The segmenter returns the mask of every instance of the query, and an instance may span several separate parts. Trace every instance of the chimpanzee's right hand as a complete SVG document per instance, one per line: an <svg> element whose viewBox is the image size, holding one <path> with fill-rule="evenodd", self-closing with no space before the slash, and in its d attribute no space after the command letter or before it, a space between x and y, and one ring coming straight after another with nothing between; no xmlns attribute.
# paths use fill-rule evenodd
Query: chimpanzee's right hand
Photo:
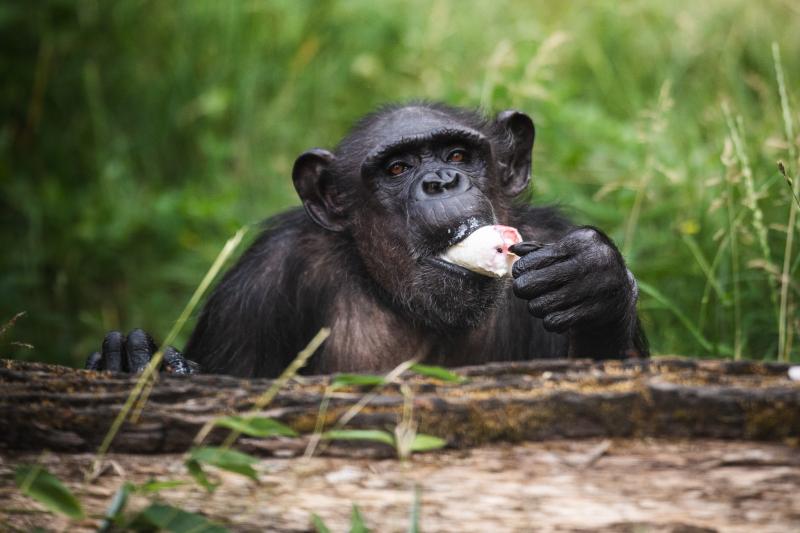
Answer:
<svg viewBox="0 0 800 533"><path fill-rule="evenodd" d="M149 363L158 348L151 336L141 329L133 329L126 338L120 331L109 332L104 339L101 352L95 352L88 357L84 367L89 370L108 370L116 372L124 372L137 373L142 371ZM161 370L168 373L178 375L187 375L201 372L199 364L184 358L182 354L172 346L164 348Z"/></svg>

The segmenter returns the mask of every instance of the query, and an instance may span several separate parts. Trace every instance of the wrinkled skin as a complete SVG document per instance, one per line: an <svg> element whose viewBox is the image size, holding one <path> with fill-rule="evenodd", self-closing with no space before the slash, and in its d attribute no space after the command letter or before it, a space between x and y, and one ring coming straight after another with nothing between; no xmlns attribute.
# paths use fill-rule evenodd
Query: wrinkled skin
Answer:
<svg viewBox="0 0 800 533"><path fill-rule="evenodd" d="M517 201L528 186L535 129L530 117L517 111L505 111L490 121L471 111L435 104L390 106L362 119L334 151L314 149L302 154L295 163L292 180L304 206L269 220L261 236L224 277L209 298L183 355L167 347L162 370L180 374L202 371L247 376L277 376L322 326L331 327L332 334L310 361L306 372L381 371L417 355L432 364L453 365L564 356L603 358L647 355L647 344L636 314L637 285L613 242L596 227L577 227L551 207L533 207ZM511 248L520 258L513 267L513 280L485 277L439 259L441 252L487 223L516 226L525 241ZM101 352L89 357L87 368L139 372L157 348L148 335L136 329L126 337L115 331L106 336Z"/></svg>
<svg viewBox="0 0 800 533"><path fill-rule="evenodd" d="M513 265L513 289L515 295L528 301L528 310L534 316L543 320L543 326L548 331L568 334L571 341L570 352L577 356L597 350L607 351L635 334L637 287L634 277L626 268L622 256L609 238L596 228L588 226L575 229L554 243L542 246L520 243L510 249L521 258Z"/></svg>

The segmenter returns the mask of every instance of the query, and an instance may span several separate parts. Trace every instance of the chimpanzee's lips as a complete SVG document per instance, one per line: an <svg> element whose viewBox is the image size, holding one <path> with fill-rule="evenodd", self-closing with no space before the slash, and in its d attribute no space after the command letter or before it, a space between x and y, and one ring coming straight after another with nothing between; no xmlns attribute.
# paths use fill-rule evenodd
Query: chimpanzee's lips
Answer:
<svg viewBox="0 0 800 533"><path fill-rule="evenodd" d="M434 267L451 275L476 281L484 281L492 279L450 262L438 256L429 256L422 259L421 262Z"/></svg>
<svg viewBox="0 0 800 533"><path fill-rule="evenodd" d="M484 226L494 224L494 220L487 220L483 217L473 216L469 216L457 225L446 230L446 237L443 241L442 246L431 255L421 258L420 262L434 267L449 274L466 279L486 281L486 277L461 266L448 261L441 256L451 247L457 244L465 239L475 231Z"/></svg>
<svg viewBox="0 0 800 533"><path fill-rule="evenodd" d="M470 216L455 227L446 229L448 237L445 249L450 247L460 242L465 239L476 230L483 226L493 224L496 222L489 220L482 220L481 218L474 216Z"/></svg>

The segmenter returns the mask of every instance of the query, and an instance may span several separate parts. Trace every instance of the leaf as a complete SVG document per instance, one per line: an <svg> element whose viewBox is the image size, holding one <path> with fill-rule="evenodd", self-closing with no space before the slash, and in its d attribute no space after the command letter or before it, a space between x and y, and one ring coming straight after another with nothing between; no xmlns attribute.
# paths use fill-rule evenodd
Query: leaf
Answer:
<svg viewBox="0 0 800 533"><path fill-rule="evenodd" d="M185 465L190 474L198 484L210 493L213 493L220 484L212 482L209 480L205 472L199 462L193 459L190 459L185 462Z"/></svg>
<svg viewBox="0 0 800 533"><path fill-rule="evenodd" d="M369 533L369 529L365 526L363 518L357 506L353 504L351 515L351 524L350 533Z"/></svg>
<svg viewBox="0 0 800 533"><path fill-rule="evenodd" d="M156 493L162 490L174 488L180 486L185 485L187 482L179 480L170 480L160 481L152 479L135 487L137 491L147 493Z"/></svg>
<svg viewBox="0 0 800 533"><path fill-rule="evenodd" d="M321 438L328 440L364 440L384 443L394 447L395 443L394 437L388 432L380 430L333 430L323 433Z"/></svg>
<svg viewBox="0 0 800 533"><path fill-rule="evenodd" d="M447 445L447 441L438 437L430 435L417 433L415 436L411 446L411 452L419 452L440 449Z"/></svg>
<svg viewBox="0 0 800 533"><path fill-rule="evenodd" d="M15 482L22 493L38 501L51 511L60 513L74 519L84 519L84 513L80 503L70 490L65 486L54 476L41 466L20 465L15 472Z"/></svg>
<svg viewBox="0 0 800 533"><path fill-rule="evenodd" d="M465 381L465 378L438 366L434 366L419 364L418 363L411 366L409 370L421 375L438 379L449 382L461 382Z"/></svg>
<svg viewBox="0 0 800 533"><path fill-rule="evenodd" d="M289 427L273 419L264 417L249 417L232 416L220 418L216 421L215 425L228 428L246 435L257 437L283 436L294 437L298 436L296 432Z"/></svg>
<svg viewBox="0 0 800 533"><path fill-rule="evenodd" d="M317 533L330 533L330 530L324 522L321 517L313 513L311 518L312 524L315 529Z"/></svg>
<svg viewBox="0 0 800 533"><path fill-rule="evenodd" d="M331 389L336 389L351 386L376 386L385 384L385 380L383 376L375 375L349 374L338 374L332 381L330 385Z"/></svg>
<svg viewBox="0 0 800 533"><path fill-rule="evenodd" d="M257 463L258 459L250 455L234 450L216 447L203 447L192 449L190 453L191 458L201 463L209 464L218 468L243 475L252 479L258 481L257 473L251 465Z"/></svg>
<svg viewBox="0 0 800 533"><path fill-rule="evenodd" d="M225 533L229 531L220 525L210 521L201 515L171 506L158 503L153 503L136 516L130 525L133 529L144 530L156 529L169 531L175 533Z"/></svg>

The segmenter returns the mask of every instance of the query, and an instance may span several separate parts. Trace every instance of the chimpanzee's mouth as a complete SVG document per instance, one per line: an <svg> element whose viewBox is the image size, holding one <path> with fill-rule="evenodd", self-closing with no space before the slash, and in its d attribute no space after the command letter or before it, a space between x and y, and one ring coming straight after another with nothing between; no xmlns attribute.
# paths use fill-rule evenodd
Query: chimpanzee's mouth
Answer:
<svg viewBox="0 0 800 533"><path fill-rule="evenodd" d="M421 262L434 267L451 275L457 276L462 278L474 280L484 280L491 279L463 267L450 262L439 256L429 256L422 259Z"/></svg>
<svg viewBox="0 0 800 533"><path fill-rule="evenodd" d="M430 255L422 258L420 262L433 266L440 270L452 275L473 280L485 280L486 276L449 261L444 256L449 249L464 240L475 231L484 226L494 223L491 221L483 220L482 217L470 216L455 227L446 229L446 237L443 241L443 246Z"/></svg>
<svg viewBox="0 0 800 533"><path fill-rule="evenodd" d="M447 228L447 243L445 249L440 251L445 253L446 249L464 240L472 233L481 227L486 225L493 224L493 221L486 221L474 216L470 216L454 228Z"/></svg>

